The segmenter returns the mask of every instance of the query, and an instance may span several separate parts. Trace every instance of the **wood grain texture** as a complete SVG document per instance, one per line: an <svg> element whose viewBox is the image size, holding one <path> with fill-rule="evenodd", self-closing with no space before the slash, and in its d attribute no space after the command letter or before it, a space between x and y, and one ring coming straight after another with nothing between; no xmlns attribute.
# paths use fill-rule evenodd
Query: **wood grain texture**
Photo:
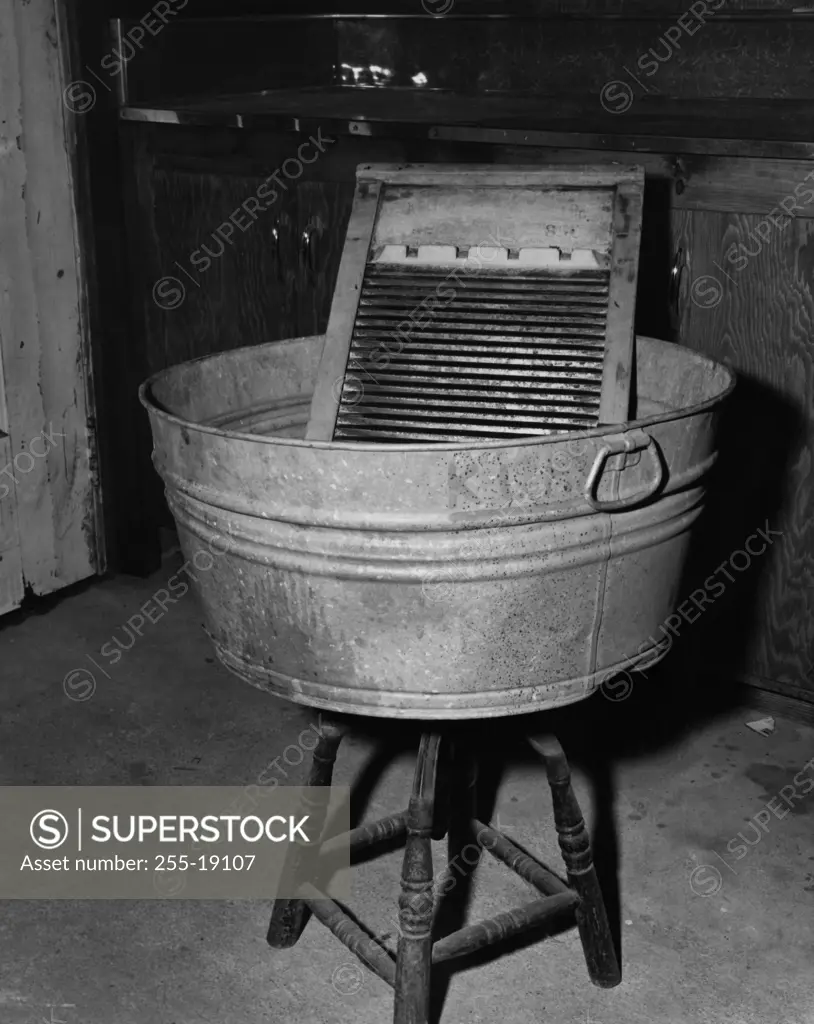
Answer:
<svg viewBox="0 0 814 1024"><path fill-rule="evenodd" d="M0 222L4 226L0 253L0 325L11 454L15 461L15 486L23 576L35 594L45 594L94 574L99 563L100 521L96 483L90 468L92 400L89 387L90 357L86 326L80 317L85 289L80 265L69 145L74 145L69 115L63 99L57 16L53 0L33 0L30 4L7 6L0 11Z"/></svg>
<svg viewBox="0 0 814 1024"><path fill-rule="evenodd" d="M682 342L735 368L740 381L721 435L721 470L711 498L705 533L705 576L744 545L746 538L762 527L780 532L762 556L752 558L746 572L728 570L734 578L706 624L709 658L726 673L772 680L780 692L814 701L814 466L814 220L792 220L762 239L758 232L762 219L752 215L677 211L673 218L673 246L686 252L687 265L682 284Z"/></svg>
<svg viewBox="0 0 814 1024"><path fill-rule="evenodd" d="M311 131L319 126L334 136L350 135L382 138L392 134L404 139L444 139L505 145L580 146L585 150L625 149L648 153L680 148L684 152L760 158L807 159L812 155L809 102L805 98L689 97L650 93L625 100L618 80L609 80L610 92L541 92L537 91L449 92L412 87L396 88L340 85L308 89L284 88L231 95L177 98L122 107L121 119L164 123L166 132L181 126L191 132L201 125L250 131Z"/></svg>
<svg viewBox="0 0 814 1024"><path fill-rule="evenodd" d="M142 297L149 341L148 354L150 372L206 354L297 335L296 295L287 272L296 258L296 186L294 182L271 203L268 189L258 198L264 179L241 175L225 176L160 166L154 169L149 184L154 236L148 243L156 277L145 282ZM173 278L165 297L153 295L155 282ZM264 205L252 219L243 204L254 199Z"/></svg>
<svg viewBox="0 0 814 1024"><path fill-rule="evenodd" d="M186 360L232 348L324 331L353 189L352 184L308 182L323 160L310 165L301 179L288 179L282 174L266 188L261 188L308 137L280 133L264 137L240 133L125 127L121 134L125 163L134 168L127 178L134 345L120 360L121 380L116 383L123 411L115 445L128 472L118 480L120 530L144 563L158 524L172 524L159 480L150 462L149 426L135 394L147 374ZM314 235L315 273L305 275L300 250L302 232L309 227ZM226 242L218 231L236 212L239 224ZM263 207L253 220L245 211L259 195Z"/></svg>
<svg viewBox="0 0 814 1024"><path fill-rule="evenodd" d="M324 349L318 372L306 438L312 440L330 441L333 437L341 393L341 384L346 372L353 329L380 198L381 186L380 182L359 182L356 189L327 329Z"/></svg>
<svg viewBox="0 0 814 1024"><path fill-rule="evenodd" d="M757 159L730 157L706 157L675 153L637 153L609 150L602 154L611 162L644 167L647 181L672 184L681 181L680 192L674 189L669 205L676 210L707 210L717 212L747 213L804 218L814 216L814 167L813 161L785 159ZM548 147L495 147L495 158L501 162L560 165L577 165L585 162L585 150Z"/></svg>
<svg viewBox="0 0 814 1024"><path fill-rule="evenodd" d="M759 679L745 676L739 684L741 700L745 706L751 709L785 718L790 721L814 727L814 703L807 699L800 699L788 694L772 692L775 684L772 680Z"/></svg>
<svg viewBox="0 0 814 1024"><path fill-rule="evenodd" d="M780 205L785 199L789 217L814 217L813 181L807 178L814 170L814 163L810 160L706 156L678 153L647 153L608 149L602 152L555 146L521 146L345 136L338 139L312 168L308 180L355 182L357 167L363 163L395 163L410 159L445 164L469 161L534 168L584 167L591 155L600 163L645 167L647 181L673 184L680 179L683 191L673 193L671 208L770 214L784 213ZM296 149L296 135L266 130L248 131L241 151L234 152L240 133L183 127L164 126L156 140L179 168L226 176L245 175L261 177L271 161L278 160L285 147ZM147 126L137 130L150 132Z"/></svg>
<svg viewBox="0 0 814 1024"><path fill-rule="evenodd" d="M297 136L277 140L277 147L269 147L267 163L231 160L226 168L217 162L234 155L238 141L228 132L207 132L162 136L162 130L122 130L122 162L133 169L125 178L133 343L129 351L115 353L119 378L115 383L119 405L115 450L124 472L117 473L117 514L123 564L139 575L157 569L159 525L173 525L160 480L151 463L151 436L147 416L137 400L138 387L149 374L196 357L251 344L297 335L297 296L286 281L286 269L296 257L296 182L286 182L286 191L272 184L258 197L262 184L297 149ZM242 205L248 201L253 218Z"/></svg>
<svg viewBox="0 0 814 1024"><path fill-rule="evenodd" d="M499 168L460 164L456 166L412 163L374 166L364 164L357 169L357 180L383 182L393 186L430 186L449 185L458 188L515 187L574 187L591 188L614 187L620 182L638 184L640 177L637 171L624 168L610 169L602 164L582 162L582 166L563 172L557 168L537 167L513 167L504 165Z"/></svg>
<svg viewBox="0 0 814 1024"><path fill-rule="evenodd" d="M503 188L435 187L387 186L372 242L377 249L388 244L416 247L427 245L459 246L475 249L482 246L521 249L545 244L569 253L580 248L609 254L612 238L612 190L559 189L555 192L543 192L534 188L510 188Z"/></svg>
<svg viewBox="0 0 814 1024"><path fill-rule="evenodd" d="M5 395L2 352L0 347L0 615L19 606L24 592L21 551L16 504L16 489L13 482L12 448L8 434L9 426Z"/></svg>
<svg viewBox="0 0 814 1024"><path fill-rule="evenodd" d="M637 168L636 180L620 184L617 188L613 204L613 234L605 349L599 422L605 424L625 424L630 418L630 395L633 382L634 350L634 320L641 234L644 175L642 168Z"/></svg>
<svg viewBox="0 0 814 1024"><path fill-rule="evenodd" d="M299 262L287 266L287 278L298 299L297 336L322 335L326 330L353 201L353 184L338 181L326 182L302 182L297 189L297 237L300 248ZM305 244L304 235L307 231L309 242Z"/></svg>

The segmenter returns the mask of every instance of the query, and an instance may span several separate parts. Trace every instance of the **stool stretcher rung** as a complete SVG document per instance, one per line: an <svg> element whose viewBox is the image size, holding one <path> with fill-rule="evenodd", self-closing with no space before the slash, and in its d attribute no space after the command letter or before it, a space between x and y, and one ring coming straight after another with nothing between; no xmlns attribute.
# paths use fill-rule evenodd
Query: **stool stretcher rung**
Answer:
<svg viewBox="0 0 814 1024"><path fill-rule="evenodd" d="M349 847L351 856L355 853L377 843L400 837L406 834L407 824L407 812L405 811L331 837L320 844L319 852L320 856L326 856Z"/></svg>
<svg viewBox="0 0 814 1024"><path fill-rule="evenodd" d="M515 936L540 925L573 908L578 901L577 895L569 891L538 900L466 927L436 942L433 947L432 964L463 956Z"/></svg>
<svg viewBox="0 0 814 1024"><path fill-rule="evenodd" d="M275 899L267 939L273 949L288 949L298 941L310 916L315 916L366 968L394 989L393 1024L431 1024L431 986L436 964L467 956L522 935L541 938L575 919L590 980L601 988L619 985L621 974L607 915L592 860L590 840L578 802L571 788L569 766L556 737L532 737L532 745L545 763L554 812L554 821L568 884L507 837L476 818L478 745L457 729L448 733L422 733L408 810L353 829L315 845L306 883L301 883L294 897ZM396 956L346 909L325 894L329 886L320 880L347 866L347 857L377 843L404 842L399 901L399 942ZM461 928L434 941L433 922L451 882L469 869L474 872L485 849L536 890L529 903ZM322 737L315 751L309 786L331 787L333 763L344 731L343 723L322 723ZM448 838L447 864L435 885L431 840ZM292 844L290 874L302 877L301 847ZM326 801L315 801L318 835L323 836ZM464 836L477 838L459 849ZM441 901L434 898L441 880ZM442 741L450 748L441 756Z"/></svg>
<svg viewBox="0 0 814 1024"><path fill-rule="evenodd" d="M516 874L539 891L551 896L571 892L570 888L548 869L538 863L525 853L504 835L475 819L473 825L479 845L507 866Z"/></svg>
<svg viewBox="0 0 814 1024"><path fill-rule="evenodd" d="M299 894L315 917L319 920L353 953L374 973L390 986L395 987L396 964L391 955L361 929L338 904L309 883L305 883L300 887Z"/></svg>

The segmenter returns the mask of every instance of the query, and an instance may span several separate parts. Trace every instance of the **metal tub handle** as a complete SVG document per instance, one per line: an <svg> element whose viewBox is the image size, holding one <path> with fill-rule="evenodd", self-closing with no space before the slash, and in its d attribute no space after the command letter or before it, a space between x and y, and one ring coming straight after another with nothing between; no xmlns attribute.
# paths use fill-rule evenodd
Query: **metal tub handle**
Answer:
<svg viewBox="0 0 814 1024"><path fill-rule="evenodd" d="M652 496L661 487L665 472L664 462L653 437L642 431L635 431L625 436L609 439L598 452L586 481L584 492L586 500L597 512L608 512L620 510L637 504ZM639 451L650 452L655 468L654 477L644 488L625 498L605 501L598 498L597 492L607 459L614 455Z"/></svg>

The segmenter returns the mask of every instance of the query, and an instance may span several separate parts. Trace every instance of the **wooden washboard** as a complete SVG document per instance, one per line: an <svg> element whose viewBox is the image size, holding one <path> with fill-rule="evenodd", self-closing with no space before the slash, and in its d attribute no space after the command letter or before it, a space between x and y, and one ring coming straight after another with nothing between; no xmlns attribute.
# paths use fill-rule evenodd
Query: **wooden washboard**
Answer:
<svg viewBox="0 0 814 1024"><path fill-rule="evenodd" d="M495 440L583 430L629 420L634 357L634 319L644 183L643 168L618 165L540 168L487 165L361 165L357 170L357 185L312 404L306 439L399 443Z"/></svg>

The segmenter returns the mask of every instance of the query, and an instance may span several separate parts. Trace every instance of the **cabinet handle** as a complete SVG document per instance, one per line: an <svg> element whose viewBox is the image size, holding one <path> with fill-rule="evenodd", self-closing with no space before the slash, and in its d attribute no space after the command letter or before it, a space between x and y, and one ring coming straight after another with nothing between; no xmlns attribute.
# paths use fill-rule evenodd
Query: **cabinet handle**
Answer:
<svg viewBox="0 0 814 1024"><path fill-rule="evenodd" d="M315 257L313 241L313 229L309 226L303 232L301 238L301 264L307 271L311 280L313 280L316 271L315 262Z"/></svg>
<svg viewBox="0 0 814 1024"><path fill-rule="evenodd" d="M284 275L281 257L280 242L280 234L278 226L275 225L272 229L271 233L273 244L273 257L276 269L277 279L279 283L284 283Z"/></svg>
<svg viewBox="0 0 814 1024"><path fill-rule="evenodd" d="M673 329L677 331L681 319L679 302L684 271L686 264L683 248L678 248L671 268L668 290L669 313Z"/></svg>

